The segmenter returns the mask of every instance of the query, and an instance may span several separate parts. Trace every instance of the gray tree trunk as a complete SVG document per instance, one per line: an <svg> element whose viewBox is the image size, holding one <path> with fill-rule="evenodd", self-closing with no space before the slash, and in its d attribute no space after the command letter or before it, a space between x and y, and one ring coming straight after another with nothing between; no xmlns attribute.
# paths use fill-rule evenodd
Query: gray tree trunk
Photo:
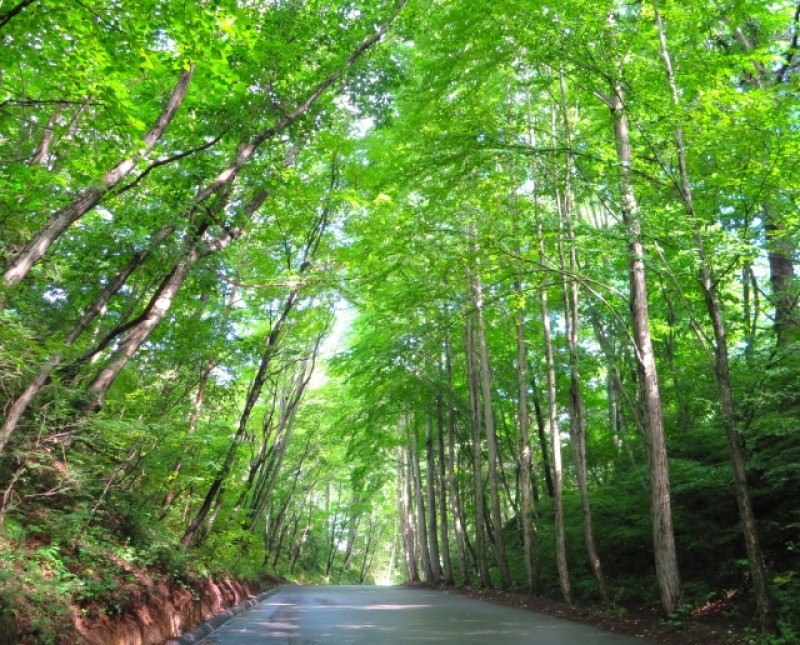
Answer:
<svg viewBox="0 0 800 645"><path fill-rule="evenodd" d="M761 626L764 633L774 629L774 614L768 579L749 491L742 438L738 428L731 387L728 357L727 336L723 313L723 307L719 299L694 204L687 164L685 139L682 128L679 124L675 131L680 177L680 190L686 211L693 225L695 245L700 263L699 280L714 333L714 367L720 398L720 406L727 438L734 477L734 485L739 513L742 524L751 576L753 581ZM672 103L676 108L680 107L679 95L667 45L663 23L658 7L655 5L655 18L658 31L661 54L670 87Z"/></svg>
<svg viewBox="0 0 800 645"><path fill-rule="evenodd" d="M632 182L632 161L629 126L624 104L624 96L621 81L614 81L610 103L619 169L620 208L628 236L630 296L631 317L637 362L639 370L644 408L644 427L646 432L650 474L650 495L656 570L663 609L669 615L679 606L682 597L672 518L668 463L659 383L650 329L641 223Z"/></svg>

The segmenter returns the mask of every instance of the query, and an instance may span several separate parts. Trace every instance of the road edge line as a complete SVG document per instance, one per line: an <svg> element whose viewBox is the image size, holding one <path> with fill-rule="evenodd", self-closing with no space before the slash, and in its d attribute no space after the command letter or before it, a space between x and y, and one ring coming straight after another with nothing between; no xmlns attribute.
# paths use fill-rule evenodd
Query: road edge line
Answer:
<svg viewBox="0 0 800 645"><path fill-rule="evenodd" d="M220 613L188 632L176 638L166 641L166 645L191 645L198 642L234 617L251 608L259 604L264 600L283 589L285 585L279 585L245 601Z"/></svg>

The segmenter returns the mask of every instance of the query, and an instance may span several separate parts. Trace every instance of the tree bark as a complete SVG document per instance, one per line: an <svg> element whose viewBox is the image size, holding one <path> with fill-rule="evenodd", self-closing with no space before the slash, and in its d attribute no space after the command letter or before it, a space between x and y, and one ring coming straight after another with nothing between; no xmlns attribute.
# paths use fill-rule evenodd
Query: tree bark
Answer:
<svg viewBox="0 0 800 645"><path fill-rule="evenodd" d="M455 477L456 462L455 439L456 417L457 411L453 402L448 402L448 436L447 447L448 451L447 470L447 480L450 493L451 511L453 520L461 577L461 583L468 586L470 581L463 516L460 495ZM450 343L448 338L445 347L445 355L447 380L450 391L452 391L453 381Z"/></svg>
<svg viewBox="0 0 800 645"><path fill-rule="evenodd" d="M775 310L774 327L779 347L785 347L797 340L800 332L800 315L798 315L798 301L800 294L794 270L794 257L796 250L785 222L774 212L774 208L766 201L762 206L770 275L770 282Z"/></svg>
<svg viewBox="0 0 800 645"><path fill-rule="evenodd" d="M536 543L535 525L533 519L532 480L532 470L533 460L529 437L528 383L527 374L527 355L525 343L525 320L524 311L521 307L517 316L516 334L517 346L517 358L520 452L521 524L522 523L524 559L528 587L531 594L539 588L539 573ZM515 287L518 297L522 298L522 285L518 278L515 282Z"/></svg>
<svg viewBox="0 0 800 645"><path fill-rule="evenodd" d="M418 541L421 551L422 568L424 581L430 583L434 581L434 575L431 563L431 557L427 532L425 508L423 498L421 475L419 460L418 431L416 427L412 427L407 417L406 426L409 436L409 461L413 475L415 504L417 516Z"/></svg>
<svg viewBox="0 0 800 645"><path fill-rule="evenodd" d="M775 309L774 326L778 347L783 347L795 341L800 330L800 316L798 312L798 300L800 296L794 272L794 258L797 252L796 246L786 231L786 224L782 217L777 214L767 197L761 204L773 302ZM755 84L759 88L782 87L792 56L789 59L774 76L761 60L752 60ZM745 53L753 50L753 44L747 37L740 27L734 27L734 38ZM797 6L794 21L796 31L800 14L800 6ZM798 38L795 31L792 49L796 49Z"/></svg>
<svg viewBox="0 0 800 645"><path fill-rule="evenodd" d="M573 278L568 280L568 275L576 276L579 270L572 215L571 162L571 135L563 70L559 74L562 118L566 152L564 160L564 185L563 200L556 196L562 231L566 233L566 241L569 257L568 262L565 257L563 236L559 236L558 247L564 300L565 324L570 370L569 411L571 444L583 519L585 542L590 565L596 579L599 593L604 603L609 604L611 600L603 572L600 558L595 544L587 477L586 450L586 412L580 384L579 358L578 354L579 304L578 282Z"/></svg>
<svg viewBox="0 0 800 645"><path fill-rule="evenodd" d="M644 404L644 422L649 460L651 509L656 570L663 609L668 614L674 612L681 602L681 589L672 518L668 463L659 383L650 329L641 223L632 183L632 161L629 126L624 104L624 97L621 81L615 81L611 86L612 96L610 104L619 169L620 208L628 236L631 320Z"/></svg>
<svg viewBox="0 0 800 645"><path fill-rule="evenodd" d="M397 448L397 502L398 514L401 519L404 558L407 580L413 582L419 581L419 574L416 561L414 529L413 524L413 511L411 507L410 481L406 474L406 464L405 451L401 443Z"/></svg>
<svg viewBox="0 0 800 645"><path fill-rule="evenodd" d="M429 549L433 578L435 582L441 581L443 575L440 561L440 557L437 524L436 491L436 470L434 456L432 429L432 422L430 416L426 414L425 433L426 468L426 486L428 513L428 525Z"/></svg>
<svg viewBox="0 0 800 645"><path fill-rule="evenodd" d="M571 589L566 554L563 499L563 480L560 433L557 418L556 378L547 291L543 284L540 291L540 303L547 376L548 409L547 418L547 428L551 438L553 464L553 496L555 509L556 557L559 579L562 595L568 604L572 603ZM540 220L539 225L540 264L545 264L546 259L543 232Z"/></svg>
<svg viewBox="0 0 800 645"><path fill-rule="evenodd" d="M761 626L765 634L773 630L775 619L769 585L748 486L742 437L739 431L732 393L728 357L727 336L722 305L717 292L700 225L695 209L688 169L685 140L683 130L680 124L674 129L680 176L680 190L686 211L692 223L695 245L700 263L699 280L714 333L714 369L720 397L720 406L728 443L734 478L734 485L739 513L742 524L751 576L753 581ZM679 94L667 45L663 22L657 5L654 5L655 20L658 30L660 50L670 88L672 103L676 108L680 108Z"/></svg>
<svg viewBox="0 0 800 645"><path fill-rule="evenodd" d="M477 566L481 587L491 587L491 582L487 556L483 483L482 464L482 427L480 409L480 396L477 383L475 360L475 341L470 318L467 314L466 321L466 329L467 377L469 388L473 441L473 489L474 493L476 546Z"/></svg>
<svg viewBox="0 0 800 645"><path fill-rule="evenodd" d="M557 418L556 376L547 291L546 285L542 284L539 290L542 331L545 353L545 359L547 378L547 399L548 403L547 428L551 439L553 475L552 489L555 511L554 518L556 561L562 595L568 604L572 603L571 589L566 554L563 499L563 480L560 433ZM534 185L534 204L538 241L538 253L540 266L547 267L547 259L543 225L541 216L538 190ZM535 146L534 130L531 123L528 123L530 146Z"/></svg>
<svg viewBox="0 0 800 645"><path fill-rule="evenodd" d="M445 445L444 436L445 432L443 402L441 395L437 395L437 428L438 450L438 485L441 549L444 583L450 585L454 584L450 547L447 513L447 490Z"/></svg>
<svg viewBox="0 0 800 645"><path fill-rule="evenodd" d="M480 380L483 402L483 409L487 440L489 491L490 489L492 523L494 527L494 542L498 567L500 574L501 589L508 589L511 585L511 578L505 548L498 484L498 465L497 442L495 429L491 387L491 377L487 345L485 334L483 292L479 265L473 273L473 293L475 301L477 334L479 355Z"/></svg>
<svg viewBox="0 0 800 645"><path fill-rule="evenodd" d="M409 573L409 579L414 582L419 581L419 573L417 551L417 538L415 528L413 501L413 471L410 455L409 437L405 436L405 450L402 445L398 449L406 454L403 465L404 473L403 479L404 483L403 497L404 519L404 536L406 548L406 560Z"/></svg>
<svg viewBox="0 0 800 645"><path fill-rule="evenodd" d="M288 409L282 417L282 424L279 428L280 434L276 433L276 437L269 463L265 471L264 479L265 483L258 495L254 495L254 513L249 526L249 530L254 530L258 515L266 508L277 481L288 444L292 434L295 416L304 392L310 380L314 367L314 363L319 344L318 340L312 353L310 369L305 360L297 377L293 398L289 403Z"/></svg>

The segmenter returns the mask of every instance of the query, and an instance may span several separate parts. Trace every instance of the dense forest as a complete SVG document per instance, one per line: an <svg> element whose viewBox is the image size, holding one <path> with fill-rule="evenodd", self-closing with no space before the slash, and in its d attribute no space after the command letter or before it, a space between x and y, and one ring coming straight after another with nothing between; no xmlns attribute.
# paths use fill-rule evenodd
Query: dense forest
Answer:
<svg viewBox="0 0 800 645"><path fill-rule="evenodd" d="M206 576L336 582L424 582L517 589L618 611L639 602L677 622L719 598L747 624L750 642L793 643L800 639L800 288L795 266L800 260L800 6L793 0L610 0L425 2L421 0L1 0L0 5L0 423L0 612L34 643L74 642L74 615L124 613L127 589L143 570L179 581Z"/></svg>

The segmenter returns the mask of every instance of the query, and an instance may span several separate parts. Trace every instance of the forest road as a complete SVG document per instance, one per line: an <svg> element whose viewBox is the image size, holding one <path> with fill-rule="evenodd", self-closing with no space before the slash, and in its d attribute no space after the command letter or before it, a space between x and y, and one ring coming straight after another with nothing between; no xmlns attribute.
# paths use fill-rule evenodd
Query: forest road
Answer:
<svg viewBox="0 0 800 645"><path fill-rule="evenodd" d="M269 597L257 606L230 620L201 641L202 645L309 644L323 643L338 644L435 643L509 645L576 645L645 643L641 640L527 611L500 606L460 596L429 590L371 586L304 586L286 588Z"/></svg>

